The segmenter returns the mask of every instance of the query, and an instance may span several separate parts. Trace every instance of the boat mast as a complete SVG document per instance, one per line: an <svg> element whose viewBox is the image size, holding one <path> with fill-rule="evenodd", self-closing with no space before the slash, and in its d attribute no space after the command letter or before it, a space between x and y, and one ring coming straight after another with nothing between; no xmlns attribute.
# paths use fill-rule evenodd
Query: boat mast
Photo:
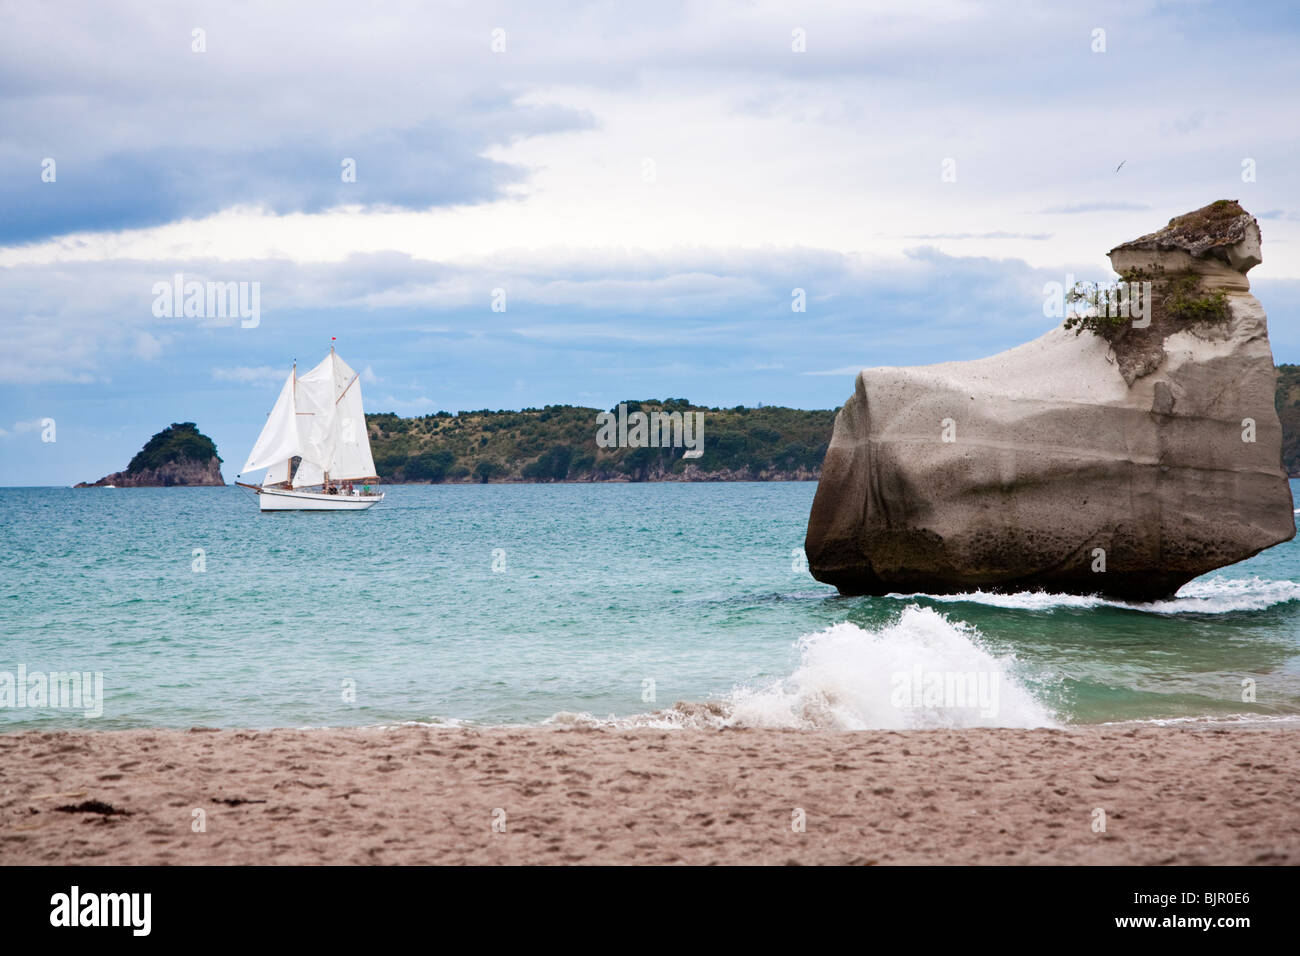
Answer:
<svg viewBox="0 0 1300 956"><path fill-rule="evenodd" d="M293 385L292 396L295 428L297 428L296 417L298 413L296 395L296 357L292 364L292 368L291 372L293 380ZM289 489L293 489L293 480L295 476L295 471L292 456L286 464L286 473L285 484Z"/></svg>
<svg viewBox="0 0 1300 956"><path fill-rule="evenodd" d="M328 471L323 471L323 490L328 493L329 487L329 475ZM336 341L336 337L332 336L331 338L330 355L332 359L335 354L334 342ZM335 365L331 362L331 384L334 380ZM335 403L337 405L337 398Z"/></svg>

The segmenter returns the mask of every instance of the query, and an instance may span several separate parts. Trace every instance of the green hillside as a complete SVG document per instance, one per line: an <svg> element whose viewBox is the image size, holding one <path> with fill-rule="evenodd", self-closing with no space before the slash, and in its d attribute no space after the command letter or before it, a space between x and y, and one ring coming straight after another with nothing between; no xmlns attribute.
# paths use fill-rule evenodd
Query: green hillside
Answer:
<svg viewBox="0 0 1300 956"><path fill-rule="evenodd" d="M1277 365L1278 376L1276 390L1276 407L1282 424L1283 440L1282 459L1288 474L1294 477L1300 477L1300 365L1288 364Z"/></svg>
<svg viewBox="0 0 1300 956"><path fill-rule="evenodd" d="M510 411L441 412L416 418L403 418L391 413L366 415L376 467L385 482L485 481L712 480L816 478L830 437L835 410L810 411L776 407L719 409L693 405L684 399L626 401L627 411L704 412L703 456L693 460L682 459L684 448L601 448L596 443L598 409L565 405Z"/></svg>

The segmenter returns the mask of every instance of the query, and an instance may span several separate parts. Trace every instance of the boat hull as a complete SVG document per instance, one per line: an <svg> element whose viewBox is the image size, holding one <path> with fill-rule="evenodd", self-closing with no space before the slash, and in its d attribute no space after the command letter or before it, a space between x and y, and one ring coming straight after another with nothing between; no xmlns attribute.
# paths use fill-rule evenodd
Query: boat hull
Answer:
<svg viewBox="0 0 1300 956"><path fill-rule="evenodd" d="M383 499L384 495L330 495L317 492L311 492L283 489L269 489L263 488L258 491L259 506L261 511L358 511L368 509Z"/></svg>

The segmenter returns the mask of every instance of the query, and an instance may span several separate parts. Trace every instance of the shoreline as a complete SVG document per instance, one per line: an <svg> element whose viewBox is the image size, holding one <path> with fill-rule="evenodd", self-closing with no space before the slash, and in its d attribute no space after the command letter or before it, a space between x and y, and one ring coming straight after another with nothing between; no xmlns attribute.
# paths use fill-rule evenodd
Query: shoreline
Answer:
<svg viewBox="0 0 1300 956"><path fill-rule="evenodd" d="M1226 725L1084 725L1040 730L810 731L749 729L689 730L403 726L302 730L208 730L22 731L0 734L0 860L12 864L458 863L731 864L1294 864L1300 861L1300 812L1291 797L1300 787L1300 752L1294 727L1284 722L1231 722ZM791 829L801 810L806 830ZM1094 832L1100 810L1106 832Z"/></svg>
<svg viewBox="0 0 1300 956"><path fill-rule="evenodd" d="M584 713L563 712L541 720L492 723L465 718L382 720L373 723L273 725L165 725L103 726L103 721L92 721L99 726L89 727L84 720L75 726L0 726L0 740L25 735L65 734L75 736L93 736L140 733L229 733L240 734L364 732L397 732L409 729L442 732L500 733L512 732L591 732L622 733L659 732L671 734L777 733L845 735L882 734L922 734L976 732L1086 732L1091 730L1144 728L1248 731L1271 728L1300 730L1300 713L1252 713L1166 717L1135 717L1093 722L1060 722L1038 726L882 727L855 729L840 727L742 723L725 723L725 716L710 713L707 705L693 705L689 711L668 710L602 718Z"/></svg>

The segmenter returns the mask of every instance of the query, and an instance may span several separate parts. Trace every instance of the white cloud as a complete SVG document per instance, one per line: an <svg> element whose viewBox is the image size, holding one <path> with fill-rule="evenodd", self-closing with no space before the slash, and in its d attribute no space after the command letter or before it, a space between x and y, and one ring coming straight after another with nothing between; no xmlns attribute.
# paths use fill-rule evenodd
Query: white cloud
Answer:
<svg viewBox="0 0 1300 956"><path fill-rule="evenodd" d="M259 105L259 122L284 121L302 133L333 126L338 112L357 128L405 128L425 115L416 96L375 107L365 66L383 59L385 85L478 94L525 108L570 110L595 119L587 129L547 128L501 140L487 155L528 174L496 199L417 211L341 206L318 213L273 215L254 202L152 228L74 235L0 250L0 265L83 260L290 260L297 263L343 262L351 255L395 251L434 263L494 262L507 281L523 254L569 245L664 254L687 243L715 249L810 248L895 256L909 234L961 241L966 254L1017 257L1035 266L1101 260L1105 250L1234 189L1249 209L1289 205L1300 186L1293 133L1275 117L1290 114L1294 75L1286 39L1203 28L1215 11L1103 2L1091 9L1126 25L1104 56L1089 53L1089 34L1072 11L1045 9L1025 17L1013 3L989 2L906 7L846 4L801 11L809 52L790 52L791 13L777 3L702 3L640 11L495 5L484 16L441 15L438 63L413 55L428 39L402 21L426 22L415 5L380 23L350 4L297 22L297 13L266 13L265 35L240 34L250 46L208 63L235 91L277 87L283 73L319 77L329 91L298 115L276 97ZM1249 48L1253 96L1243 100L1232 85L1193 81L1197 122L1186 123L1188 87L1159 83L1133 101L1129 85L1134 74L1175 75L1209 50L1220 60ZM374 293L373 306L481 300L483 292L436 275ZM511 25L509 54L487 56L484 26L493 12ZM1116 129L1118 156L1078 148L1078 131ZM267 39L280 29L309 31L311 38L262 62ZM1273 157L1249 187L1236 179L1241 154ZM1300 276L1300 260L1267 255L1260 276ZM1268 239L1300 242L1300 226L1278 219ZM140 94L141 79L101 63L115 83ZM222 124L187 124L184 142L202 141ZM439 92L438 108L464 119L473 111ZM179 83L191 83L189 60L167 60ZM957 182L941 182L940 162L955 159ZM655 161L655 182L641 178L645 159ZM1163 136L1122 135L1166 125ZM1063 76L1070 82L1034 83L1035 76ZM371 161L360 175L383 176Z"/></svg>
<svg viewBox="0 0 1300 956"><path fill-rule="evenodd" d="M214 368L212 372L213 378L218 381L227 381L243 383L268 384L282 384L288 373L286 368L277 368L269 366L259 366L257 367L244 367Z"/></svg>
<svg viewBox="0 0 1300 956"><path fill-rule="evenodd" d="M15 422L9 430L0 427L0 438L6 438L24 434L44 427L42 419L35 419Z"/></svg>
<svg viewBox="0 0 1300 956"><path fill-rule="evenodd" d="M150 333L141 331L136 335L135 355L146 361L151 361L162 355L163 343Z"/></svg>

